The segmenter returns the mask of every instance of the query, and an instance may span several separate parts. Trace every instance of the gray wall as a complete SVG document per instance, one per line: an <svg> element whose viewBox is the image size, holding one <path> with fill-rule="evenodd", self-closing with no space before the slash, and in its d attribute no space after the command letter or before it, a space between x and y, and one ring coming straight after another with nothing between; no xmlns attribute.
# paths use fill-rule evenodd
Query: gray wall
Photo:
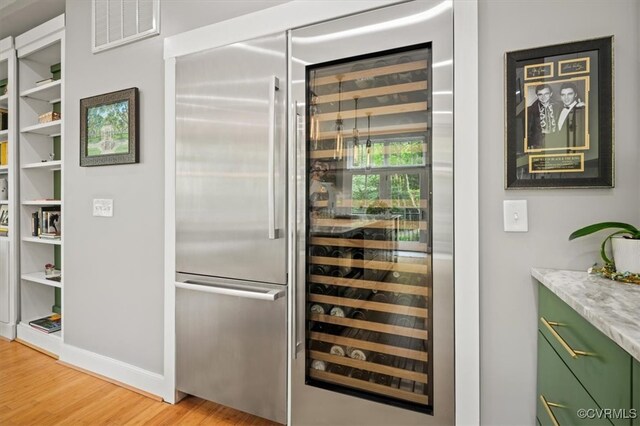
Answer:
<svg viewBox="0 0 640 426"><path fill-rule="evenodd" d="M161 374L163 370L163 298L164 106L164 80L163 41L164 37L275 5L283 1L162 1L161 18L161 35L94 55L91 51L91 2L84 0L67 0L65 107L65 221L65 289L64 293L65 343ZM140 164L85 168L79 168L79 99L130 87L138 87L140 91ZM92 217L92 198L112 198L114 202L114 218Z"/></svg>
<svg viewBox="0 0 640 426"><path fill-rule="evenodd" d="M619 1L497 1L479 0L480 133L479 137L480 181L480 239L481 387L481 419L483 425L530 425L535 424L537 299L536 287L528 272L531 266L584 270L600 258L597 251L601 236L568 242L567 236L578 227L597 221L612 220L638 223L640 206L638 164L640 158L638 146L639 122L639 62L638 37L639 7L635 0ZM615 107L616 189L550 190L504 191L503 186L503 168L496 166L502 163L504 134L503 52L611 35L615 35ZM503 199L527 199L529 204L529 233L504 233L502 229L502 203Z"/></svg>

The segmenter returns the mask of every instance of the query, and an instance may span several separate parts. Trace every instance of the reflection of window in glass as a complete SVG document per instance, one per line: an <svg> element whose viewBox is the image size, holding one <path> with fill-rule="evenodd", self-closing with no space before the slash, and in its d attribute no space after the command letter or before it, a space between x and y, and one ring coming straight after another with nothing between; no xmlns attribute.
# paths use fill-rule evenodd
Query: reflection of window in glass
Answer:
<svg viewBox="0 0 640 426"><path fill-rule="evenodd" d="M407 173L389 174L389 183L390 197L392 206L391 213L395 215L400 215L402 221L417 221L421 219L420 200L421 202L421 192L420 175L416 173L411 174ZM397 237L399 241L420 241L420 231L417 229L412 229L402 226L398 233Z"/></svg>
<svg viewBox="0 0 640 426"><path fill-rule="evenodd" d="M355 151L357 155L352 155L348 165L349 169L357 169L369 167L373 168L390 167L417 166L425 164L425 144L423 138L403 138L397 139L372 140L371 152L368 160L366 146L361 142L359 148ZM353 145L350 141L350 148L352 153L354 152Z"/></svg>
<svg viewBox="0 0 640 426"><path fill-rule="evenodd" d="M365 175L354 175L352 179L352 200L353 198L352 209L352 213L365 213L368 205L380 199L380 175L376 174L367 174Z"/></svg>

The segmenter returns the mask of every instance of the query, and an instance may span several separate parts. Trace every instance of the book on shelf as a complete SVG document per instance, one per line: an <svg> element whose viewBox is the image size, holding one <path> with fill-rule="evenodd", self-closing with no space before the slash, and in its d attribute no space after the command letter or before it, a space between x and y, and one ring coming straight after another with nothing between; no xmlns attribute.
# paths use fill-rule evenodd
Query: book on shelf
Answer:
<svg viewBox="0 0 640 426"><path fill-rule="evenodd" d="M0 205L0 230L3 230L8 231L9 221L9 208L7 204L4 204Z"/></svg>
<svg viewBox="0 0 640 426"><path fill-rule="evenodd" d="M35 86L40 86L54 81L54 79L52 78L47 78L45 79L41 79L43 80L36 81Z"/></svg>
<svg viewBox="0 0 640 426"><path fill-rule="evenodd" d="M3 141L1 142L0 143L0 166L4 166L8 165L9 158L8 157L8 143L7 141Z"/></svg>
<svg viewBox="0 0 640 426"><path fill-rule="evenodd" d="M60 239L61 235L61 212L59 206L47 206L41 208L37 211L32 213L31 228L31 236L49 239Z"/></svg>
<svg viewBox="0 0 640 426"><path fill-rule="evenodd" d="M29 324L32 327L40 331L47 333L52 333L61 330L61 314L53 314L48 316L34 320L30 321Z"/></svg>

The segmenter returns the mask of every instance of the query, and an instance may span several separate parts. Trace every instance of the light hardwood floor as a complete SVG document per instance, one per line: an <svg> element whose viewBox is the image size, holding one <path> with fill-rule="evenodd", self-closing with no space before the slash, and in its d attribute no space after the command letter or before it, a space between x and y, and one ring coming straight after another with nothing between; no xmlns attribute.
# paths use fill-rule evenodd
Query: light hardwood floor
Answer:
<svg viewBox="0 0 640 426"><path fill-rule="evenodd" d="M159 425L278 425L273 422L194 397L189 397L174 405L157 401L121 387L62 365L51 358L19 343L0 339L0 425L32 425L36 426L55 425L132 425L140 424Z"/></svg>

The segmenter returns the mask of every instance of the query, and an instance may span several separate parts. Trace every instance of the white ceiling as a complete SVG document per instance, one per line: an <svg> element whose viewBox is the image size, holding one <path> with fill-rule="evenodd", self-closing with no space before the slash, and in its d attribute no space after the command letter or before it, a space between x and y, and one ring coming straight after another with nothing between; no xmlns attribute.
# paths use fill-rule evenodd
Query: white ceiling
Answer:
<svg viewBox="0 0 640 426"><path fill-rule="evenodd" d="M15 37L34 27L51 19L65 12L65 0L0 0L0 40L6 37L11 36Z"/></svg>

